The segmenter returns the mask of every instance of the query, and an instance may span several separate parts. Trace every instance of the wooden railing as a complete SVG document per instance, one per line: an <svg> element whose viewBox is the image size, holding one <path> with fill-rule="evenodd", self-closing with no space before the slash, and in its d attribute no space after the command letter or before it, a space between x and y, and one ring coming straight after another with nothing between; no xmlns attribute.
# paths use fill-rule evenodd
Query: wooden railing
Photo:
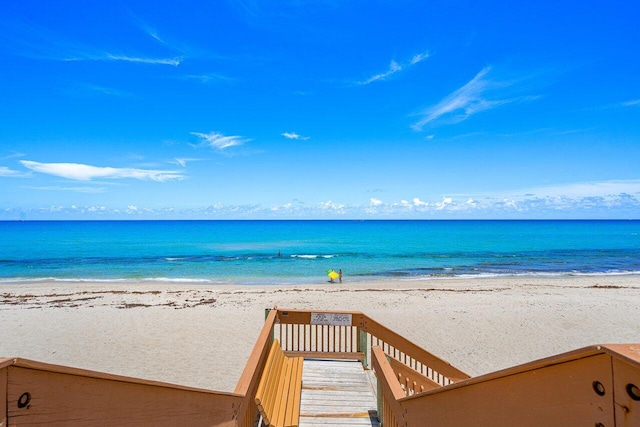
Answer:
<svg viewBox="0 0 640 427"><path fill-rule="evenodd" d="M469 378L470 376L448 363L365 315L363 317L360 329L366 336L361 339L367 344L362 347L367 351L366 360L370 360L372 347L380 347L383 352L411 370L429 379L439 385L443 386Z"/></svg>
<svg viewBox="0 0 640 427"><path fill-rule="evenodd" d="M237 412L237 427L254 427L258 413L258 409L255 403L255 396L259 383L267 358L269 349L273 340L273 332L277 310L271 310L266 317L265 323L252 351L234 391L237 394L244 396Z"/></svg>
<svg viewBox="0 0 640 427"><path fill-rule="evenodd" d="M268 312L265 323L234 392L223 393L106 374L17 359L0 359L0 427L16 423L58 425L85 425L105 422L120 425L137 425L141 423L157 425L192 425L254 427L258 413L255 396L273 337L280 339L284 351L313 357L356 358L375 371L378 380L379 414L385 427L433 426L486 425L516 425L520 426L557 425L640 426L640 344L590 347L482 376L473 378L359 312L316 311L272 309Z"/></svg>
<svg viewBox="0 0 640 427"><path fill-rule="evenodd" d="M374 345L380 347L385 353L421 376L443 386L468 378L468 375L360 312L287 310L278 309L273 334L280 340L284 351L310 353L322 353L334 357L359 357L365 366L370 367L371 349Z"/></svg>
<svg viewBox="0 0 640 427"><path fill-rule="evenodd" d="M435 387L424 391L414 385L401 384L397 378L403 378L394 360L377 347L373 348L373 364L378 381L380 403L379 414L385 427L418 426L424 425L446 427L465 425L484 426L507 425L530 426L548 425L557 426L582 425L609 426L640 426L640 344L630 345L614 345L589 347L441 387Z"/></svg>
<svg viewBox="0 0 640 427"><path fill-rule="evenodd" d="M299 356L351 359L360 359L365 367L371 368L372 346L377 346L383 352L394 360L394 368L405 380L405 386L413 390L404 395L411 395L416 392L453 383L470 377L468 375L411 342L360 312L336 311L318 311L283 309L273 309L269 311L265 323L234 393L246 396L238 412L238 426L250 427L255 420L258 412L254 403L255 393L264 365L269 347L274 338L278 338L284 353L294 353Z"/></svg>
<svg viewBox="0 0 640 427"><path fill-rule="evenodd" d="M236 412L244 397L231 393L217 392L78 369L21 359L0 359L0 426L25 425L69 426L111 425L128 426L144 425L165 426L178 425L236 427Z"/></svg>
<svg viewBox="0 0 640 427"><path fill-rule="evenodd" d="M403 415L403 410L399 401L401 398L405 397L405 393L400 384L395 378L395 372L388 361L386 356L380 347L376 346L372 348L372 366L376 373L378 384L378 397L379 403L378 412L378 416L384 427L394 427L405 426Z"/></svg>

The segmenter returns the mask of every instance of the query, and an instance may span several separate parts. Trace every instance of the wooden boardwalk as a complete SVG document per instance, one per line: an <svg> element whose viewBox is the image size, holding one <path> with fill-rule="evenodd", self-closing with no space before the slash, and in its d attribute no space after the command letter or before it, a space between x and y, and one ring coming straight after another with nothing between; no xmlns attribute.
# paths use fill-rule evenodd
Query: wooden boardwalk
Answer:
<svg viewBox="0 0 640 427"><path fill-rule="evenodd" d="M328 426L362 426L379 427L380 425L376 417L376 398L370 378L360 362L354 361L320 360L305 359L303 365L302 389L299 427Z"/></svg>

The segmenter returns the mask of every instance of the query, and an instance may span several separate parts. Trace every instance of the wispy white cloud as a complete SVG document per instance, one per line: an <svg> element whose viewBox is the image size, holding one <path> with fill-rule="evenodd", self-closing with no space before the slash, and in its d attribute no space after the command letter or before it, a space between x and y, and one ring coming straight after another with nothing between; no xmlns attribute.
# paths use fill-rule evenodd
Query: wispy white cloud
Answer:
<svg viewBox="0 0 640 427"><path fill-rule="evenodd" d="M158 30L137 16L131 14L134 24L138 26L141 30L156 42L161 45L168 47L168 43L160 36Z"/></svg>
<svg viewBox="0 0 640 427"><path fill-rule="evenodd" d="M640 106L640 99L636 99L636 100L627 101L622 103L621 105L624 107L631 107Z"/></svg>
<svg viewBox="0 0 640 427"><path fill-rule="evenodd" d="M394 60L391 60L388 69L382 73L378 73L367 79L358 83L361 85L367 85L377 81L384 80L408 67L415 65L423 61L429 57L428 52L423 52L415 55L407 62L403 64L399 63Z"/></svg>
<svg viewBox="0 0 640 427"><path fill-rule="evenodd" d="M204 84L209 84L219 82L230 82L236 80L234 79L220 74L214 73L207 73L203 74L196 74L186 75L178 77L179 79L186 80L190 80L197 81Z"/></svg>
<svg viewBox="0 0 640 427"><path fill-rule="evenodd" d="M419 63L423 61L424 60L429 58L429 53L427 52L421 52L423 53L419 53L413 56L410 62L410 65L414 65Z"/></svg>
<svg viewBox="0 0 640 427"><path fill-rule="evenodd" d="M252 140L241 136L226 136L217 132L204 133L198 132L191 132L189 133L201 139L201 142L194 147L208 147L220 150L221 151L231 147L242 145Z"/></svg>
<svg viewBox="0 0 640 427"><path fill-rule="evenodd" d="M491 71L491 67L485 67L476 76L463 86L446 97L436 104L415 115L423 117L411 126L415 131L420 131L427 125L442 120L450 124L460 122L475 114L512 103L535 100L537 96L513 96L514 89L506 90L515 83L511 81L494 81L489 79L488 75Z"/></svg>
<svg viewBox="0 0 640 427"><path fill-rule="evenodd" d="M23 157L27 156L26 155L26 154L14 151L12 151L11 154L5 155L7 156L0 157L0 160L5 160Z"/></svg>
<svg viewBox="0 0 640 427"><path fill-rule="evenodd" d="M528 188L508 193L510 197L521 198L534 196L539 198L550 197L566 197L570 198L603 197L624 193L640 195L640 178L633 180L615 180L571 183L558 185Z"/></svg>
<svg viewBox="0 0 640 427"><path fill-rule="evenodd" d="M88 181L96 178L109 179L121 179L125 178L141 180L150 180L160 182L185 179L185 175L175 171L151 170L127 168L101 167L83 164L73 163L44 163L32 161L22 160L21 163L27 168L35 172L81 181Z"/></svg>
<svg viewBox="0 0 640 427"><path fill-rule="evenodd" d="M186 167L188 162L201 161L205 160L206 159L198 158L175 158L174 160L169 162L170 163L176 164L182 166L182 167Z"/></svg>
<svg viewBox="0 0 640 427"><path fill-rule="evenodd" d="M396 73L402 70L402 66L400 66L395 60L391 60L388 70L384 72L376 74L373 76L361 82L362 85L366 85L379 80L383 80Z"/></svg>
<svg viewBox="0 0 640 427"><path fill-rule="evenodd" d="M311 138L309 137L302 136L294 132L285 132L281 134L284 137L288 139L297 140L307 140Z"/></svg>
<svg viewBox="0 0 640 427"><path fill-rule="evenodd" d="M77 82L71 83L65 88L62 90L66 93L84 95L92 95L94 94L126 98L135 96L132 93L116 89L98 85L88 83Z"/></svg>
<svg viewBox="0 0 640 427"><path fill-rule="evenodd" d="M21 175L21 173L17 171L9 169L8 167L0 166L0 177L15 177Z"/></svg>
<svg viewBox="0 0 640 427"><path fill-rule="evenodd" d="M98 194L107 192L107 188L103 187L83 186L70 187L60 186L29 186L23 188L42 191L59 191L80 193L89 194Z"/></svg>
<svg viewBox="0 0 640 427"><path fill-rule="evenodd" d="M177 66L183 61L182 56L159 57L142 54L122 53L119 49L101 48L90 46L70 40L59 34L32 23L16 22L5 28L8 48L20 55L31 58L70 62L77 61L108 61Z"/></svg>
<svg viewBox="0 0 640 427"><path fill-rule="evenodd" d="M178 57L170 58L159 58L136 56L118 54L106 53L106 52L100 56L93 58L97 60L120 61L127 62L149 64L170 65L174 66L178 66L182 62L182 58ZM67 60L73 60L72 58Z"/></svg>

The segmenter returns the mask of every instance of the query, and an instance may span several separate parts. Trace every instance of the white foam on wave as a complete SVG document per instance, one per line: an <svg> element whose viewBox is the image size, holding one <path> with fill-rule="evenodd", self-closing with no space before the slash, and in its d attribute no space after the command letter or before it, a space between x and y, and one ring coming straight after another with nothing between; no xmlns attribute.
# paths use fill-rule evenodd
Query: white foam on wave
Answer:
<svg viewBox="0 0 640 427"><path fill-rule="evenodd" d="M139 280L142 282L164 282L179 283L183 282L188 283L212 283L212 281L208 279L192 278L171 278L159 277L157 278L146 278Z"/></svg>
<svg viewBox="0 0 640 427"><path fill-rule="evenodd" d="M162 277L154 278L144 278L140 279L134 278L114 278L110 279L98 278L57 278L53 277L33 278L12 278L0 279L0 284L32 284L53 282L58 283L129 283L152 282L190 283L218 283L209 279L191 278L166 278Z"/></svg>
<svg viewBox="0 0 640 427"><path fill-rule="evenodd" d="M612 271L610 272L591 272L587 273L577 272L525 272L503 273L489 273L448 275L419 275L399 278L394 280L410 282L412 281L435 280L476 279L510 277L537 277L546 278L573 277L578 276L582 277L633 276L640 275L640 271ZM386 277L381 280L388 280Z"/></svg>
<svg viewBox="0 0 640 427"><path fill-rule="evenodd" d="M319 258L328 259L336 257L336 255L300 255L294 254L296 255L291 255L292 258L312 259L317 259Z"/></svg>

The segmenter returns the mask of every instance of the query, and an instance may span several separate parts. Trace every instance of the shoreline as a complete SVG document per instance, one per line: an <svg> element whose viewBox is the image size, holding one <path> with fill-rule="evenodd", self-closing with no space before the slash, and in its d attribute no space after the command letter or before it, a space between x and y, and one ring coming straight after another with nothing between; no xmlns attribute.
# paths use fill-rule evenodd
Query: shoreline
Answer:
<svg viewBox="0 0 640 427"><path fill-rule="evenodd" d="M0 343L0 357L15 357L220 391L232 391L243 369L264 321L264 309L272 307L329 310L361 311L429 351L474 376L594 344L640 342L640 334L633 320L640 310L640 275L598 275L594 276L549 277L518 276L483 278L451 278L419 280L394 280L296 285L250 285L161 282L51 282L0 284L0 315L3 320L3 339Z"/></svg>
<svg viewBox="0 0 640 427"><path fill-rule="evenodd" d="M315 278L311 279L300 278L294 281L282 281L282 278L274 277L265 277L253 278L253 281L242 277L237 278L237 282L227 279L210 279L190 277L180 278L154 277L137 279L125 278L102 279L98 278L58 278L54 277L32 278L21 278L0 278L0 289L4 286L51 285L49 284L74 285L151 285L204 286L236 286L240 287L281 286L321 286L331 284L328 280ZM345 282L354 285L359 284L382 285L390 283L404 283L442 281L453 281L498 280L523 279L544 280L594 278L640 277L640 271L625 271L621 272L606 272L584 273L575 272L557 273L532 273L498 274L456 275L413 276L345 276Z"/></svg>

